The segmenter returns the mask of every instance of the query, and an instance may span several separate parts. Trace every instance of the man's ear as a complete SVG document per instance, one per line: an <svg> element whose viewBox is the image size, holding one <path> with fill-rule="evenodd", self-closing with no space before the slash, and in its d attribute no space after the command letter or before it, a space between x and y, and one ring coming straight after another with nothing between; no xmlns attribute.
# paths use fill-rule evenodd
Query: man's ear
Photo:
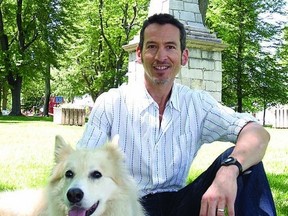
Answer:
<svg viewBox="0 0 288 216"><path fill-rule="evenodd" d="M137 46L136 51L136 62L140 64L142 64L141 51L140 46Z"/></svg>
<svg viewBox="0 0 288 216"><path fill-rule="evenodd" d="M181 58L182 63L181 61L182 66L185 66L187 63L189 59L189 52L187 48L183 51L182 56L182 60Z"/></svg>

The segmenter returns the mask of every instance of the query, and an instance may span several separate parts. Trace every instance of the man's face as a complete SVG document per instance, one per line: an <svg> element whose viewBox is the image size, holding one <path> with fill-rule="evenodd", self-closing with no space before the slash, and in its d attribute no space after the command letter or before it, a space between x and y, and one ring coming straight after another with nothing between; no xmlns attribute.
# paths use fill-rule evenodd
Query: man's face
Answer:
<svg viewBox="0 0 288 216"><path fill-rule="evenodd" d="M157 24L151 24L145 29L144 33L144 37L143 50L141 51L139 46L137 49L137 56L141 59L145 72L145 80L151 84L162 85L168 84L172 84L176 76L181 69L181 65L186 65L188 58L188 51L186 48L181 54L180 32L178 28L170 24L161 25Z"/></svg>

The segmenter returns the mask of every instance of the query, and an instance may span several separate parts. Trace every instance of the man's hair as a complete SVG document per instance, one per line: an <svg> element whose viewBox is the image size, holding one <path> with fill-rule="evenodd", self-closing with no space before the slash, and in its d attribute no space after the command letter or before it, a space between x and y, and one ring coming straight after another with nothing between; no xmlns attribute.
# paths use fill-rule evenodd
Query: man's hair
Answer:
<svg viewBox="0 0 288 216"><path fill-rule="evenodd" d="M163 13L159 13L161 14L155 14L147 18L143 23L140 33L140 39L139 46L141 50L143 50L144 36L144 32L146 28L150 25L155 23L160 25L169 24L173 25L178 28L180 32L180 36L181 52L183 52L186 47L186 32L183 24L177 19L173 16L169 14Z"/></svg>

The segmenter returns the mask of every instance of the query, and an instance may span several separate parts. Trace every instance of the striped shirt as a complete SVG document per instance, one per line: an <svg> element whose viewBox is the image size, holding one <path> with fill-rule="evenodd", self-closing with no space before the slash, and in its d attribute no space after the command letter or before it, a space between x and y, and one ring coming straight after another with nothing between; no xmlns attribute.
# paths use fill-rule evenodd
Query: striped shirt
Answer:
<svg viewBox="0 0 288 216"><path fill-rule="evenodd" d="M171 97L167 103L163 114L161 126L159 122L159 108L157 104L149 94L144 85L145 84L137 84L124 85L116 89L112 89L98 97L92 110L82 138L77 145L78 148L94 148L105 143L119 133L119 144L125 154L126 163L130 171L141 191L141 195L152 193L168 191L177 191L185 186L187 176L192 162L202 144L217 141L227 141L235 143L239 132L244 125L249 121L256 121L251 115L237 113L230 109L223 106L207 93L203 91L193 90L188 87L175 83L172 89Z"/></svg>

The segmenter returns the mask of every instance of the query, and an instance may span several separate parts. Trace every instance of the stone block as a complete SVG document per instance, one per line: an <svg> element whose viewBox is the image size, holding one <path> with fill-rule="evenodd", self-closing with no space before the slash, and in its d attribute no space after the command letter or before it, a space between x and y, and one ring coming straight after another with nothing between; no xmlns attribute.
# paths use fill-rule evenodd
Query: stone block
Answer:
<svg viewBox="0 0 288 216"><path fill-rule="evenodd" d="M185 11L184 10L184 6L183 1L179 1L176 0L172 1L171 0L170 9L175 10Z"/></svg>
<svg viewBox="0 0 288 216"><path fill-rule="evenodd" d="M192 58L196 58L201 59L202 55L202 51L199 49L189 49L189 57Z"/></svg>
<svg viewBox="0 0 288 216"><path fill-rule="evenodd" d="M220 61L215 61L214 65L215 63L215 70L220 71L218 72L222 71L222 62Z"/></svg>
<svg viewBox="0 0 288 216"><path fill-rule="evenodd" d="M190 21L195 22L196 21L195 18L195 14L192 12L182 11L180 14L180 20Z"/></svg>
<svg viewBox="0 0 288 216"><path fill-rule="evenodd" d="M203 59L214 60L214 52L210 51L204 51L206 50L202 51L202 57Z"/></svg>
<svg viewBox="0 0 288 216"><path fill-rule="evenodd" d="M202 61L203 60L199 59L189 58L188 64L189 68L197 68L200 69L198 68L202 69L203 68Z"/></svg>
<svg viewBox="0 0 288 216"><path fill-rule="evenodd" d="M198 23L202 23L200 24L204 23L202 21L202 15L199 13L195 13L195 21Z"/></svg>
<svg viewBox="0 0 288 216"><path fill-rule="evenodd" d="M204 70L205 68L205 71L214 71L215 67L214 65L214 61L212 60L208 60L204 59L200 62L203 62L201 63Z"/></svg>
<svg viewBox="0 0 288 216"><path fill-rule="evenodd" d="M191 80L190 88L194 89L205 90L204 81L203 80L195 79L193 80Z"/></svg>
<svg viewBox="0 0 288 216"><path fill-rule="evenodd" d="M181 78L185 78L198 79L203 79L203 70L199 69L194 69L182 68L181 72L180 74Z"/></svg>
<svg viewBox="0 0 288 216"><path fill-rule="evenodd" d="M205 90L210 91L214 91L218 92L221 91L221 87L222 87L220 82L206 81L205 84Z"/></svg>
<svg viewBox="0 0 288 216"><path fill-rule="evenodd" d="M220 81L222 78L222 74L218 72L214 71L204 71L204 80L213 81Z"/></svg>
<svg viewBox="0 0 288 216"><path fill-rule="evenodd" d="M198 3L184 2L184 6L185 10L191 12L200 14Z"/></svg>

